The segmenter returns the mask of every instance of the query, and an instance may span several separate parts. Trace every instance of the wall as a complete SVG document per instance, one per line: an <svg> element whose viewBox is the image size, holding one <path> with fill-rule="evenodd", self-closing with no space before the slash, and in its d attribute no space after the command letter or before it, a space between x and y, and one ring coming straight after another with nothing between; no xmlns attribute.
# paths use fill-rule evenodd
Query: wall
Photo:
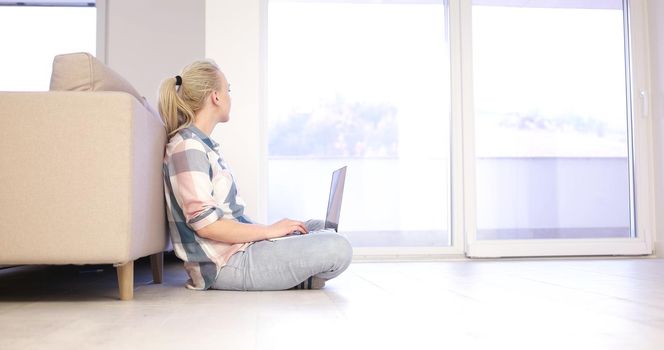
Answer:
<svg viewBox="0 0 664 350"><path fill-rule="evenodd" d="M205 0L143 0L139 1L123 0L97 0L99 33L97 55L107 64L128 80L156 109L158 87L163 79L169 76L175 76L187 64L194 60L204 58L205 52Z"/></svg>
<svg viewBox="0 0 664 350"><path fill-rule="evenodd" d="M664 257L664 219L661 214L664 209L664 90L664 25L661 20L664 18L664 2L660 0L648 0L648 8L649 36L650 48L651 84L650 102L651 106L651 113L653 120L653 129L655 168L655 190L656 204L654 209L657 220L656 231L656 243L655 248L659 257Z"/></svg>
<svg viewBox="0 0 664 350"><path fill-rule="evenodd" d="M265 223L266 210L265 171L263 157L265 150L263 114L264 110L262 83L265 54L262 32L264 23L261 19L265 8L263 0L208 0L206 4L206 55L217 62L231 84L232 108L230 121L216 128L212 136L221 146L222 155L232 169L242 198L247 202L247 214L261 223Z"/></svg>
<svg viewBox="0 0 664 350"><path fill-rule="evenodd" d="M220 144L223 155L234 171L241 195L247 203L247 214L260 221L264 218L265 204L259 200L259 193L264 193L261 179L261 149L260 97L261 75L258 70L260 59L260 1L153 0L97 0L99 30L97 56L130 81L139 92L156 108L157 94L160 83L164 78L176 75L187 64L197 59L212 58L220 65L232 85L233 105L230 122L217 128L211 136Z"/></svg>

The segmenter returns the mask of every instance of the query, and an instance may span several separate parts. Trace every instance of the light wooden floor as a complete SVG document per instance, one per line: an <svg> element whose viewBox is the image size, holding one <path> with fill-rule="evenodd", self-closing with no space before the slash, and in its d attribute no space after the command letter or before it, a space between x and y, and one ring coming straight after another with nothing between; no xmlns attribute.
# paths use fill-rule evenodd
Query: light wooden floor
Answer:
<svg viewBox="0 0 664 350"><path fill-rule="evenodd" d="M186 278L179 262L167 259L163 285L152 285L149 264L144 261L137 262L135 300L126 302L117 301L115 270L110 266L25 267L0 270L0 349L308 349L664 349L664 259L523 260L499 261L475 260L405 263L354 263L347 272L320 291L251 292L189 291L182 286Z"/></svg>

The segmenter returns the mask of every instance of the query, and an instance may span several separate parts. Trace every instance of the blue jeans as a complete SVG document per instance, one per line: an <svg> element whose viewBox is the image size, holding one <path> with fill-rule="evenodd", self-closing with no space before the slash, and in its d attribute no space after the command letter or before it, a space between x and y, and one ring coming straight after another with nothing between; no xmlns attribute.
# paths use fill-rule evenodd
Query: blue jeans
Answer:
<svg viewBox="0 0 664 350"><path fill-rule="evenodd" d="M332 230L325 230L322 220L309 220L305 224L310 233L291 238L273 241L269 240L258 241L250 245L246 250L235 253L221 270L212 288L223 290L285 290L300 284L312 276L327 280L334 278L343 272L350 264L352 257L352 247L346 238Z"/></svg>

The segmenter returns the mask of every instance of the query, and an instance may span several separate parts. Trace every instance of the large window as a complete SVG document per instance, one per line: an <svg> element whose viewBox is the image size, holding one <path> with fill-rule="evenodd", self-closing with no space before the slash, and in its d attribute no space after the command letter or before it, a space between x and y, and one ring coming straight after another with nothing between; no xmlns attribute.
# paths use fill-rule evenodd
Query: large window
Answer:
<svg viewBox="0 0 664 350"><path fill-rule="evenodd" d="M422 252L464 253L470 256L645 254L651 252L649 198L651 191L648 120L637 116L648 107L641 107L640 92L647 96L643 15L643 0L452 0L446 1L424 0L272 0L268 1L267 54L269 221L285 217L304 219L324 216L331 171L348 164L348 175L340 228L356 247L394 247L374 250L379 254ZM435 247L428 251L402 247Z"/></svg>
<svg viewBox="0 0 664 350"><path fill-rule="evenodd" d="M49 89L53 57L58 54L74 52L87 52L96 55L96 9L92 0L85 3L68 1L59 1L55 2L41 1L40 5L54 5L52 6L14 6L6 5L0 6L0 25L2 52L0 56L0 91L44 91Z"/></svg>
<svg viewBox="0 0 664 350"><path fill-rule="evenodd" d="M346 188L339 229L347 235L355 247L434 246L450 246L450 179L449 175L450 73L447 12L445 1L314 1L270 1L268 10L268 116L269 222L288 217L303 219L324 217L331 173L337 167L348 165Z"/></svg>
<svg viewBox="0 0 664 350"><path fill-rule="evenodd" d="M472 10L477 194L478 239L590 238L631 236L631 182L629 148L631 115L627 107L629 96L625 16L621 0L587 1L583 0L560 2L542 1L540 6L519 7L502 0L477 0Z"/></svg>

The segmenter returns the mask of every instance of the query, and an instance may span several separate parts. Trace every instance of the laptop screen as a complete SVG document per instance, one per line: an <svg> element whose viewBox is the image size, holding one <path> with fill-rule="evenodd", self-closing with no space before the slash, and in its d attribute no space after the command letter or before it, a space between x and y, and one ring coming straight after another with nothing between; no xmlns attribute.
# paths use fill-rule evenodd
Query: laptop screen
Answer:
<svg viewBox="0 0 664 350"><path fill-rule="evenodd" d="M341 207L347 166L345 166L333 172L331 185L325 222L325 228L331 228L337 231L338 227Z"/></svg>

